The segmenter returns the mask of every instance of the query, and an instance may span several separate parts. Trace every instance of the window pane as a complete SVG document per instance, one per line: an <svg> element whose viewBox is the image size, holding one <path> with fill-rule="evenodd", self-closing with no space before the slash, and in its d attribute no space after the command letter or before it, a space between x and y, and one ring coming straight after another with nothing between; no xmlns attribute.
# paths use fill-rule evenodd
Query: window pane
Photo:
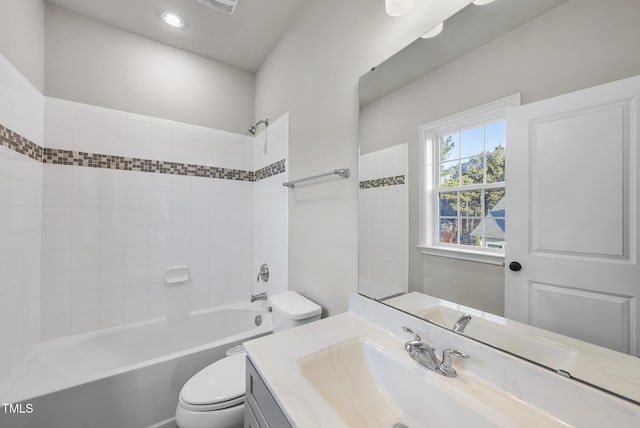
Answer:
<svg viewBox="0 0 640 428"><path fill-rule="evenodd" d="M439 156L440 162L446 161L450 159L455 159L459 158L459 133L451 134L450 135L440 136L440 141Z"/></svg>
<svg viewBox="0 0 640 428"><path fill-rule="evenodd" d="M478 191L464 192L460 192L460 213L462 217L480 217L482 212L481 197L482 193L479 189Z"/></svg>
<svg viewBox="0 0 640 428"><path fill-rule="evenodd" d="M456 244L458 243L457 234L457 219L449 219L441 218L439 221L439 225L440 235L439 242L444 243L451 243Z"/></svg>
<svg viewBox="0 0 640 428"><path fill-rule="evenodd" d="M457 186L459 185L459 161L455 161L451 162L445 162L440 164L440 186L446 187Z"/></svg>
<svg viewBox="0 0 640 428"><path fill-rule="evenodd" d="M501 217L505 217L505 207L504 203L505 189L498 189L494 190L485 190L485 216Z"/></svg>
<svg viewBox="0 0 640 428"><path fill-rule="evenodd" d="M505 234L506 228L505 219L501 218L487 217L485 220L485 237L483 246L489 248L500 249L504 249L505 245Z"/></svg>
<svg viewBox="0 0 640 428"><path fill-rule="evenodd" d="M487 168L487 183L504 182L505 180L505 164L504 147L498 146L495 150L491 152L487 152L486 156Z"/></svg>
<svg viewBox="0 0 640 428"><path fill-rule="evenodd" d="M484 164L484 157L480 155L467 160L462 162L461 166L462 172L461 180L463 185L474 184L483 184Z"/></svg>
<svg viewBox="0 0 640 428"><path fill-rule="evenodd" d="M461 156L462 158L471 156L479 154L484 151L484 127L479 127L466 130L461 133Z"/></svg>
<svg viewBox="0 0 640 428"><path fill-rule="evenodd" d="M477 246L482 246L482 233L483 229L482 220L478 218L463 218L461 224L460 242L462 245Z"/></svg>
<svg viewBox="0 0 640 428"><path fill-rule="evenodd" d="M505 204L504 200L505 194L505 189L497 189L495 190L489 190L485 191L485 206L484 233L483 246L488 248L503 249L505 240Z"/></svg>
<svg viewBox="0 0 640 428"><path fill-rule="evenodd" d="M445 193L440 193L439 198L439 210L440 216L457 216L458 212L458 203L457 198L458 192L447 192Z"/></svg>
<svg viewBox="0 0 640 428"><path fill-rule="evenodd" d="M495 151L497 147L505 147L505 121L501 121L486 125L486 149L487 153Z"/></svg>

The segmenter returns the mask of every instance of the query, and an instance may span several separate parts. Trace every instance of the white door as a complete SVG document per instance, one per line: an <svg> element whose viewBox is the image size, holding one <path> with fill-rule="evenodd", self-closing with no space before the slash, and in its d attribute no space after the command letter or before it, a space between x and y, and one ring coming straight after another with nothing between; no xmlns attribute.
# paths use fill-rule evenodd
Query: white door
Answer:
<svg viewBox="0 0 640 428"><path fill-rule="evenodd" d="M639 76L511 109L506 116L507 148L506 158L507 188L507 235L505 281L505 317L636 356L640 351L640 277L639 250L640 224L638 215L640 206L638 171L639 160L640 80Z"/></svg>

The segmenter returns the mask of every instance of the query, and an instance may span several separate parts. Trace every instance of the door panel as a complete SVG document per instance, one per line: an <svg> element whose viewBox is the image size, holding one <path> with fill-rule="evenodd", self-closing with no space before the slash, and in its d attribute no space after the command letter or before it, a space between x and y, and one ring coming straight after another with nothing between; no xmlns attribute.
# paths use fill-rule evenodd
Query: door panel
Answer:
<svg viewBox="0 0 640 428"><path fill-rule="evenodd" d="M633 299L628 297L578 289L549 284L531 283L530 288L530 320L532 325L568 336L587 341L593 341L602 346L629 354L631 341L629 328L630 322L630 309L633 304ZM597 329L585 330L584 325L598 325ZM576 308L580 308L581 317L573 316Z"/></svg>
<svg viewBox="0 0 640 428"><path fill-rule="evenodd" d="M544 251L559 252L577 255L623 256L624 225L623 202L624 172L627 168L623 154L629 142L623 130L630 106L626 105L603 106L596 111L591 109L558 116L554 115L531 123L531 160L530 164L532 251ZM600 173L603 165L608 165L606 173Z"/></svg>
<svg viewBox="0 0 640 428"><path fill-rule="evenodd" d="M507 210L510 226L507 232L506 262L517 261L523 266L520 271L505 270L505 313L507 317L637 356L640 337L638 322L640 287L640 268L638 264L638 137L640 82L639 76L511 109L507 114Z"/></svg>

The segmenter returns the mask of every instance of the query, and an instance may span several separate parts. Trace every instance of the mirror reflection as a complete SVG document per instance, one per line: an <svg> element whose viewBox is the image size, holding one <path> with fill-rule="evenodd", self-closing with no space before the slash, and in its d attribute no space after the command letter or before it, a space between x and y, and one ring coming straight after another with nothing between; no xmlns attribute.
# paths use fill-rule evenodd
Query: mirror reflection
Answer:
<svg viewBox="0 0 640 428"><path fill-rule="evenodd" d="M360 293L601 388L640 402L640 331L636 314L640 311L640 268L637 263L637 148L637 112L634 97L640 86L640 55L634 45L640 34L631 17L640 14L640 4L630 0L603 2L592 0L498 0L483 6L471 4L444 22L442 33L432 38L421 38L363 76L360 81L360 144L359 289Z"/></svg>

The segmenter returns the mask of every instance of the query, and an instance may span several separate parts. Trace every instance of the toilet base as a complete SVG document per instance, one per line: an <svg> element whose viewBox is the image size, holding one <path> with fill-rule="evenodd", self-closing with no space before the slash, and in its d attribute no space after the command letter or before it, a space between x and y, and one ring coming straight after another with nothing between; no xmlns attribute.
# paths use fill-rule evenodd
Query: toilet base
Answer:
<svg viewBox="0 0 640 428"><path fill-rule="evenodd" d="M209 411L195 411L184 409L179 403L176 410L176 422L180 428L242 428L244 424L244 404L224 409Z"/></svg>

